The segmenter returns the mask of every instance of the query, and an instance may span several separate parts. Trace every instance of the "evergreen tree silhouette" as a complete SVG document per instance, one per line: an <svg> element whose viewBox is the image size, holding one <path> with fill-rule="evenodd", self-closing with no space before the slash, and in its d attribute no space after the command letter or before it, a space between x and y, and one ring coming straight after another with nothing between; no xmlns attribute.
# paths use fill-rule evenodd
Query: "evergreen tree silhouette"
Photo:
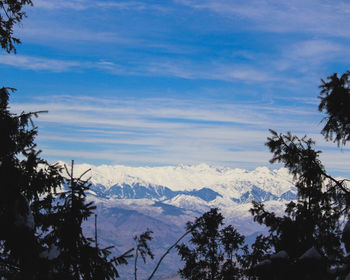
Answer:
<svg viewBox="0 0 350 280"><path fill-rule="evenodd" d="M82 222L92 215L95 206L85 200L85 193L89 188L89 184L81 178L73 178L73 163L71 170L68 174L69 180L62 176L63 167L56 164L52 165L40 157L40 153L34 141L37 134L37 128L31 120L45 111L14 114L9 111L9 96L15 89L3 86L0 90L0 126L1 134L0 157L0 176L2 181L0 187L0 279L23 279L27 280L36 279L114 279L119 277L116 266L127 263L126 259L131 256L131 250L118 257L111 256L111 251L113 247L99 248L96 240L84 236L82 229ZM17 24L26 16L23 10L24 6L33 4L30 0L6 0L0 2L0 47L8 53L16 53L15 44L21 43L18 38L13 37L13 26ZM69 188L64 190L63 185Z"/></svg>
<svg viewBox="0 0 350 280"><path fill-rule="evenodd" d="M29 5L33 5L32 0L2 0L0 3L0 44L2 49L9 53L16 53L15 44L20 44L21 40L13 36L13 26L21 22L24 17L26 17L26 13L23 11L24 7Z"/></svg>
<svg viewBox="0 0 350 280"><path fill-rule="evenodd" d="M262 238L257 239L255 246L265 250L265 254L254 252L257 257L253 262L252 254L246 257L256 275L263 279L280 279L282 273L286 274L284 279L333 279L337 278L343 279L350 270L348 257L346 256L341 243L345 242L345 248L349 248L350 241L346 226L342 231L344 218L348 217L350 204L350 191L346 184L346 179L338 180L327 173L319 158L320 151L315 150L313 140L306 137L299 138L290 133L280 134L272 130L271 135L266 143L273 155L270 163L282 163L294 177L298 193L298 201L287 204L284 217L278 217L273 213L266 211L263 204L254 202L251 211L255 221L268 227L270 235L264 238L265 244L261 243ZM345 145L350 138L350 113L349 109L350 101L349 78L350 72L348 71L339 78L336 73L329 77L327 81L322 80L319 110L325 113L326 117L322 120L327 122L321 132L327 140L336 142L338 146Z"/></svg>
<svg viewBox="0 0 350 280"><path fill-rule="evenodd" d="M350 112L349 108L350 104L350 80L349 82L350 71L347 71L339 78L336 73L328 77L328 82L322 79L321 92L319 97L321 101L319 105L319 111L324 112L327 116L323 119L326 123L321 132L327 140L337 142L339 146L344 145L350 140Z"/></svg>
<svg viewBox="0 0 350 280"><path fill-rule="evenodd" d="M237 253L238 249L243 249L244 237L237 232L232 226L228 226L220 230L220 227L224 225L223 221L224 217L219 213L217 208L213 208L194 221L187 223L187 228L191 233L191 237L189 241L190 247L183 243L177 246L178 252L185 264L184 268L180 269L179 274L185 279L211 280L222 279L240 279L241 275L241 271L237 265L238 260Z"/></svg>
<svg viewBox="0 0 350 280"><path fill-rule="evenodd" d="M9 112L8 107L9 91L14 89L2 88L0 92L0 127L2 131L0 151L0 175L2 179L0 203L0 277L7 279L114 279L119 276L115 266L127 263L125 258L130 257L130 251L119 257L111 257L111 247L101 249L96 246L96 241L85 237L82 231L82 222L92 215L95 208L92 204L85 201L85 193L89 188L89 184L80 177L75 179L71 170L69 174L69 180L62 176L62 167L51 164L39 157L40 152L36 148L34 141L37 131L31 119L33 116L37 116L40 112L31 113L13 114ZM67 186L69 190L62 190L63 185Z"/></svg>
<svg viewBox="0 0 350 280"><path fill-rule="evenodd" d="M41 268L39 255L41 250L40 239L37 232L43 225L42 212L51 207L50 201L52 197L51 193L58 189L61 183L61 178L58 167L49 164L39 157L39 153L34 142L37 130L32 123L31 118L39 113L22 113L18 115L11 114L8 109L9 92L15 90L8 88L0 88L0 124L2 144L0 148L0 175L2 179L0 203L0 275L9 279L14 278L27 277L24 279L35 279Z"/></svg>
<svg viewBox="0 0 350 280"><path fill-rule="evenodd" d="M64 168L69 177L64 179L66 189L60 192L56 200L56 204L51 208L51 214L54 219L54 223L50 224L51 228L44 238L47 244L50 244L45 255L47 258L52 260L51 264L51 274L54 279L70 279L74 280L83 279L116 279L119 275L116 266L126 262L125 255L120 258L110 257L113 246L102 249L97 246L97 240L85 237L82 227L82 223L88 219L93 213L95 207L92 202L86 202L86 191L90 189L89 178L83 181L83 177L89 170L86 171L77 178L74 177L74 161L72 161L71 170L69 171L67 166Z"/></svg>
<svg viewBox="0 0 350 280"><path fill-rule="evenodd" d="M149 246L148 242L152 240L152 236L151 236L153 232L149 230L146 230L146 231L138 236L134 236L134 240L136 243L135 253L134 264L134 279L137 280L137 264L138 256L140 255L144 263L146 263L146 257L149 256L152 260L154 259L154 255L151 250Z"/></svg>

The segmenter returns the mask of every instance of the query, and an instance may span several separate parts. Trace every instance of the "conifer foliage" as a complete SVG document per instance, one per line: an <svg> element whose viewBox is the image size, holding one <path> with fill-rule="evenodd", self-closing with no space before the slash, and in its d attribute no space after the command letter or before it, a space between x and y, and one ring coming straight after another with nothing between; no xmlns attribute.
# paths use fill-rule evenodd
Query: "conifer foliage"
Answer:
<svg viewBox="0 0 350 280"><path fill-rule="evenodd" d="M49 206L51 198L51 193L56 191L60 187L61 179L58 168L49 164L39 157L39 151L37 151L34 141L37 131L35 127L30 128L32 116L36 116L38 112L34 113L24 113L17 115L11 114L8 109L8 105L9 93L14 89L4 88L0 88L0 124L2 144L0 147L0 176L2 180L1 186L0 209L0 276L5 276L9 279L11 279L10 275L26 275L27 279L32 279L36 273L40 270L40 261L38 257L40 252L40 243L35 233L42 226L41 211ZM45 166L45 168L39 168L39 166Z"/></svg>
<svg viewBox="0 0 350 280"><path fill-rule="evenodd" d="M88 219L93 213L95 207L92 202L86 202L86 192L90 189L89 178L83 181L83 177L89 170L88 170L75 179L74 174L74 161L72 161L71 170L65 165L64 168L68 176L63 179L65 188L56 196L55 202L50 210L49 216L54 221L47 230L43 239L48 246L47 250L41 253L41 256L53 261L48 263L51 268L51 274L54 279L70 279L74 280L85 279L114 279L119 276L116 267L119 264L126 263L125 257L110 257L113 246L101 249L98 246L97 240L86 237L83 232L82 223Z"/></svg>
<svg viewBox="0 0 350 280"><path fill-rule="evenodd" d="M111 256L112 246L107 248L99 248L95 239L85 237L82 228L83 221L93 214L95 207L91 202L85 202L85 192L91 187L81 176L76 179L73 175L73 162L70 171L65 167L68 176L62 176L62 167L50 164L39 156L41 152L36 149L34 141L37 131L31 118L41 112L13 114L8 110L9 93L14 89L2 88L0 92L0 128L2 132L1 138L3 143L0 147L0 175L2 179L0 203L0 279L114 279L119 276L116 267L120 264L125 264L128 253L117 258Z"/></svg>
<svg viewBox="0 0 350 280"><path fill-rule="evenodd" d="M113 247L99 248L97 240L85 236L82 229L82 223L92 214L95 207L91 202L87 202L85 193L90 187L86 180L81 179L83 175L77 178L73 177L73 161L70 172L65 165L68 176L62 176L63 167L58 165L52 165L40 157L40 150L36 148L35 139L38 128L34 126L32 118L44 112L34 112L14 114L9 111L9 96L15 89L2 86L0 90L0 128L1 134L0 157L0 257L0 279L38 279L53 280L70 279L74 280L87 279L114 279L118 277L117 265L126 263L126 258L130 256L131 250L119 257L111 257L111 251ZM16 51L14 44L21 42L13 36L13 27L25 17L24 6L33 4L30 0L6 0L0 2L0 47L8 53Z"/></svg>
<svg viewBox="0 0 350 280"><path fill-rule="evenodd" d="M328 81L320 80L322 81L321 90L319 109L321 112L325 112L327 115L324 119L326 123L322 131L327 140L332 140L340 145L341 144L345 145L346 142L350 140L350 112L349 108L350 104L350 80L349 82L350 71L347 71L339 78L336 73L328 77Z"/></svg>
<svg viewBox="0 0 350 280"><path fill-rule="evenodd" d="M344 279L350 271L350 263L342 247L349 248L350 241L348 231L349 226L344 226L344 219L349 219L350 193L346 179L338 180L327 173L319 158L321 151L315 150L313 140L306 137L300 138L289 133L281 134L271 130L271 135L266 144L272 153L271 163L282 163L293 174L298 193L298 201L288 203L283 217L278 217L273 213L266 211L263 204L254 202L251 211L255 221L266 226L269 230L269 236L264 237L260 236L254 245L257 249L246 257L250 266L249 272L252 278L257 276L261 279L298 279ZM322 80L319 110L326 113L325 119L326 123L321 133L329 140L336 142L340 145L345 145L350 138L350 119L349 110L350 100L349 79L350 71L338 78L337 73L329 77L327 81Z"/></svg>
<svg viewBox="0 0 350 280"><path fill-rule="evenodd" d="M12 52L16 53L15 44L20 44L21 40L13 36L13 26L21 22L24 17L26 17L26 13L24 11L25 6L33 5L32 0L2 0L0 3L0 44L2 49L9 53Z"/></svg>
<svg viewBox="0 0 350 280"><path fill-rule="evenodd" d="M134 236L134 240L136 243L135 255L134 262L134 279L137 280L137 264L138 256L140 255L144 263L146 263L146 258L147 256L151 258L152 260L154 259L154 255L151 250L149 244L149 243L152 239L152 235L153 231L147 230L138 236Z"/></svg>
<svg viewBox="0 0 350 280"><path fill-rule="evenodd" d="M268 228L268 236L259 235L249 251L244 245L244 238L231 226L224 227L223 216L214 208L188 224L186 233L165 252L148 279L152 278L163 259L175 245L185 265L179 272L184 279L226 280L233 279L350 279L350 220L350 191L347 180L338 180L327 173L319 158L321 151L315 150L313 140L306 137L300 138L289 133L283 135L272 130L266 144L273 155L271 163L282 163L294 177L298 191L298 199L286 205L285 214L281 217L266 210L263 204L254 202L251 210L254 220ZM83 223L94 213L95 206L85 198L90 186L87 179L82 179L86 172L75 178L73 161L70 171L67 166L52 165L40 157L40 153L35 144L37 129L31 120L42 112L14 114L9 111L9 95L16 90L4 86L0 90L0 128L1 134L0 157L0 280L6 279L15 280L23 279L68 280L93 279L110 280L119 277L117 266L125 263L133 248L118 258L112 256L112 247L99 248L96 234L95 239L86 237L82 228ZM350 70L339 77L335 74L322 81L319 110L326 114L324 127L321 132L327 140L334 141L340 146L345 145L350 139ZM13 28L26 16L24 8L33 4L31 0L0 0L0 44L3 51L16 54L15 44L19 44L20 40L13 36ZM136 246L134 278L137 279L137 259L139 254L145 262L147 256L154 258L147 242L151 240L151 230L135 238ZM189 244L176 245L190 233Z"/></svg>
<svg viewBox="0 0 350 280"><path fill-rule="evenodd" d="M187 230L191 232L191 237L189 241L191 247L183 243L177 246L178 252L185 264L184 268L179 271L180 275L185 279L217 280L220 279L240 279L241 275L241 271L237 263L239 258L238 255L238 250L243 249L244 237L241 235L230 225L224 228L220 229L224 224L223 221L224 217L219 213L217 208L213 208L198 218L193 222L188 222L187 226Z"/></svg>

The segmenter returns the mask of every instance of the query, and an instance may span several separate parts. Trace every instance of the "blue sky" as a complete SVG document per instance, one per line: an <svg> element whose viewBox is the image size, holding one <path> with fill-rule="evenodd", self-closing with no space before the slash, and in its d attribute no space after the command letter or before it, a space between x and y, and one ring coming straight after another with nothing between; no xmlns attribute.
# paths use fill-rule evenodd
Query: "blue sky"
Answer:
<svg viewBox="0 0 350 280"><path fill-rule="evenodd" d="M28 17L15 33L23 42L17 49L17 55L0 54L0 72L3 84L19 89L12 97L11 106L14 111L50 110L48 114L43 114L35 121L39 128L38 144L44 157L52 161L74 159L78 162L97 164L121 164L137 166L145 165L190 164L204 163L250 169L267 164L271 156L264 144L270 128L282 132L291 131L298 135L308 134L316 140L319 148L324 150L322 157L329 171L340 173L349 171L348 161L349 157L348 149L338 150L335 144L323 141L320 135L322 115L317 110L320 80L335 72L342 73L349 68L350 48L350 4L345 1L283 1L169 0L149 1L35 0L34 7L26 9Z"/></svg>

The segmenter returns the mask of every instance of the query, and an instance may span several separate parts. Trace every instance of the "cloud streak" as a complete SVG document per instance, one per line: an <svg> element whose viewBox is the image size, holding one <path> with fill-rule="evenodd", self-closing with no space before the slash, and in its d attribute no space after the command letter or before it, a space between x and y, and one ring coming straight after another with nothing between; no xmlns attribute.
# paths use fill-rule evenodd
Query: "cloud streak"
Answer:
<svg viewBox="0 0 350 280"><path fill-rule="evenodd" d="M285 121L284 123L293 123L286 121L293 114L296 126L301 118L308 119L319 115L315 112L291 106L284 106L277 108L268 104L230 104L217 101L214 103L208 99L187 99L180 100L168 98L145 98L141 99L129 98L95 98L80 96L53 96L49 99L39 98L40 103L14 104L12 107L18 111L23 110L27 111L32 110L49 110L53 116L47 115L43 116L43 120L50 120L55 121L56 117L62 121L67 120L72 122L76 119L83 123L100 123L99 119L96 115L101 116L101 120L105 120L105 124L123 124L131 126L134 124L134 120L144 120L138 126L147 127L153 124L161 123L164 119L169 127L176 127L177 123L181 123L201 125L246 125L254 127L263 126L267 127L275 124L274 119L277 115ZM69 117L66 113L74 114L75 117ZM79 118L80 115L84 115L84 118ZM147 120L149 124L144 123ZM88 116L93 113L92 117Z"/></svg>
<svg viewBox="0 0 350 280"><path fill-rule="evenodd" d="M133 65L117 64L113 62L104 60L96 61L63 60L21 55L2 55L0 58L0 64L23 69L32 70L44 70L52 72L73 72L90 69L95 69L107 72L114 75L142 76L173 77L188 79L196 79L230 81L262 82L279 80L279 78L268 74L267 72L242 65L227 65L212 63L201 65L194 62L181 60L169 62L157 62L139 61L137 65Z"/></svg>
<svg viewBox="0 0 350 280"><path fill-rule="evenodd" d="M55 59L51 59L45 58L35 57L19 55L0 55L0 64L14 67L23 69L36 70L46 70L54 72L60 72L71 71L71 69L76 69L81 68L82 64L77 61L67 61Z"/></svg>
<svg viewBox="0 0 350 280"><path fill-rule="evenodd" d="M345 1L329 1L311 0L306 2L301 0L289 1L272 1L274 0L263 1L255 0L247 2L239 1L219 0L176 0L177 3L196 9L203 10L210 10L220 15L228 17L233 20L242 19L252 21L255 23L246 27L248 29L252 28L272 32L280 33L287 32L310 32L316 34L345 37L350 38L350 32L349 30L350 24L348 20L350 8L350 4Z"/></svg>
<svg viewBox="0 0 350 280"><path fill-rule="evenodd" d="M152 1L147 2L135 1L117 1L119 2L111 1L100 1L78 0L71 1L61 0L52 0L48 1L42 0L35 0L34 3L35 7L42 9L50 10L65 9L71 9L75 10L80 11L91 9L106 9L129 10L138 10L140 11L145 10L149 10L166 11L168 10L165 6L153 4L149 3Z"/></svg>
<svg viewBox="0 0 350 280"><path fill-rule="evenodd" d="M48 98L42 97L37 99L37 103L21 103L12 105L12 109L16 112L49 109L49 114L42 115L37 121L40 131L38 142L45 147L45 155L58 159L62 156L66 161L70 156L82 161L106 160L110 163L131 164L148 164L152 165L185 163L187 164L205 162L213 164L252 168L267 162L269 154L264 144L268 135L268 127L283 131L290 130L300 130L300 119L304 121L303 129L312 128L316 116L307 110L284 107L277 111L267 104L226 104L215 101L197 99L179 100L167 98L133 99L107 99L86 97L58 96ZM279 128L275 121L277 117L281 123Z"/></svg>
<svg viewBox="0 0 350 280"><path fill-rule="evenodd" d="M241 167L261 165L269 158L265 143L269 127L282 132L291 131L300 135L310 132L327 151L326 160L334 166L347 168L343 159L337 164L334 149L319 136L321 117L317 111L317 99L319 79L347 68L350 55L347 47L350 40L349 3L342 1L300 0L290 1L190 0L156 1L134 0L130 1L54 0L50 1L36 0L30 9L24 27L17 30L23 43L18 49L18 55L0 55L0 68L5 81L24 91L22 97L16 94L13 106L16 111L50 110L38 118L40 146L53 158L78 156L82 161L107 160L111 163L154 164L195 163L204 162ZM76 97L76 91L85 94ZM11 76L15 71L19 78ZM58 93L68 94L59 96L53 95ZM32 98L25 104L26 98Z"/></svg>

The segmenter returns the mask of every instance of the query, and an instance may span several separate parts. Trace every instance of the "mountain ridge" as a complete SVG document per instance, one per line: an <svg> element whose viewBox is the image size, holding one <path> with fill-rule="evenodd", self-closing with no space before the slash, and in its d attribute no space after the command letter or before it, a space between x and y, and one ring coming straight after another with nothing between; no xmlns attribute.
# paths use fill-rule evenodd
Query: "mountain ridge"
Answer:
<svg viewBox="0 0 350 280"><path fill-rule="evenodd" d="M159 190L165 192L176 192L180 193L189 192L200 192L204 189L210 189L222 196L238 199L254 186L268 193L273 197L281 197L289 191L295 194L296 190L294 186L292 177L285 168L271 170L266 167L259 167L252 171L236 168L210 166L206 164L192 165L162 166L164 167L132 167L120 165L104 165L96 166L88 164L75 164L75 174L80 174L91 168L91 170L88 175L91 176L91 183L96 187L103 186L103 192L110 192L110 188L125 188L130 187L129 191L135 188L143 187L147 189L153 189L155 193ZM127 196L122 198L132 198Z"/></svg>
<svg viewBox="0 0 350 280"><path fill-rule="evenodd" d="M206 164L202 164L193 166L185 165L158 167L131 167L119 165L105 165L97 166L86 164L76 164L74 170L75 176L79 176L87 170L91 169L85 179L91 176L91 187L87 194L88 201L94 202L97 207L98 221L99 241L103 246L116 245L116 256L134 246L133 235L143 233L147 228L153 230L155 241L151 245L157 258L183 233L187 221L192 221L211 208L219 208L225 219L225 224L231 224L241 233L247 236L247 242L251 243L257 234L266 232L266 229L254 221L249 211L252 200L264 202L267 210L282 216L287 202L297 197L292 177L285 168L271 170L266 167L260 167L250 171L242 169L210 166ZM166 275L177 270L181 266L181 261L174 250L164 261L163 265L160 269L159 274ZM94 222L91 218L85 225L85 231L92 237L94 233ZM140 268L140 272L148 275L153 264ZM132 269L129 265L122 275L132 275ZM122 279L133 279L127 276Z"/></svg>

